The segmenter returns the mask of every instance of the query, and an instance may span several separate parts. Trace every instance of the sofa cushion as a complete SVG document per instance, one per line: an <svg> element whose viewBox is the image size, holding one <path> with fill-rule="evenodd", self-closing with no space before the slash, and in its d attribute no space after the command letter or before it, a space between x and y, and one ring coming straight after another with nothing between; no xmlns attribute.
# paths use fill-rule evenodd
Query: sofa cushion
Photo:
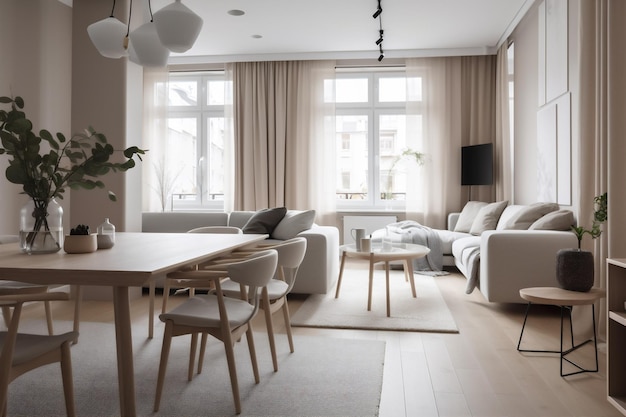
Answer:
<svg viewBox="0 0 626 417"><path fill-rule="evenodd" d="M455 226L454 231L459 232L469 233L472 226L473 222L481 208L482 208L488 204L484 202L474 201L469 201L463 208Z"/></svg>
<svg viewBox="0 0 626 417"><path fill-rule="evenodd" d="M501 201L499 202L491 203L481 208L473 222L470 230L470 234L475 235L479 235L486 230L495 230L499 219L502 213L508 204L508 201Z"/></svg>
<svg viewBox="0 0 626 417"><path fill-rule="evenodd" d="M287 240L295 237L302 231L310 229L314 222L316 213L315 210L300 211L294 210L288 210L283 218L272 232L272 239Z"/></svg>
<svg viewBox="0 0 626 417"><path fill-rule="evenodd" d="M250 234L267 234L271 235L275 228L285 215L287 210L286 207L278 207L276 208L271 208L259 210L255 212L242 229L243 233Z"/></svg>
<svg viewBox="0 0 626 417"><path fill-rule="evenodd" d="M523 207L504 224L503 229L508 230L526 230L537 220L547 214L559 210L559 205L555 203L535 203L530 205Z"/></svg>
<svg viewBox="0 0 626 417"><path fill-rule="evenodd" d="M575 223L573 212L569 210L559 210L547 214L534 222L529 228L529 230L546 230L567 231L571 230L571 228Z"/></svg>
<svg viewBox="0 0 626 417"><path fill-rule="evenodd" d="M433 229L438 235L440 239L441 250L443 255L451 255L453 242L461 238L472 236L468 233L439 229Z"/></svg>

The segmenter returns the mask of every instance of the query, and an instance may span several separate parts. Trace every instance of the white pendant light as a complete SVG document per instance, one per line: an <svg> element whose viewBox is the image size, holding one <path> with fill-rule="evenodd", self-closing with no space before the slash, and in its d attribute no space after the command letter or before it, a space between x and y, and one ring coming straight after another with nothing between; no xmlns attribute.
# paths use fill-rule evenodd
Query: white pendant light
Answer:
<svg viewBox="0 0 626 417"><path fill-rule="evenodd" d="M170 52L170 50L161 43L158 36L154 22L148 22L139 27L130 34L129 55L129 59L135 63L147 67L166 67Z"/></svg>
<svg viewBox="0 0 626 417"><path fill-rule="evenodd" d="M90 39L102 56L109 58L120 58L127 55L127 51L124 45L124 41L127 31L126 25L114 17L109 17L89 25L87 29Z"/></svg>
<svg viewBox="0 0 626 417"><path fill-rule="evenodd" d="M154 13L154 20L159 38L164 46L174 52L184 52L190 49L195 42L199 34L203 24L203 19L187 7L181 3L181 0L175 0L175 2L165 7Z"/></svg>

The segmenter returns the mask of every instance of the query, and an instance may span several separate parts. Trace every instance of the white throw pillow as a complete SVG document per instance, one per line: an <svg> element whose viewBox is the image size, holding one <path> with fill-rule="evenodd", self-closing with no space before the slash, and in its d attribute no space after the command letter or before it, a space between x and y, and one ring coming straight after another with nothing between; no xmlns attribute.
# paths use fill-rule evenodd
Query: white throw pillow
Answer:
<svg viewBox="0 0 626 417"><path fill-rule="evenodd" d="M455 232L460 232L469 233L475 218L478 213L488 203L476 201L468 201L462 210L461 214L460 214L454 229Z"/></svg>
<svg viewBox="0 0 626 417"><path fill-rule="evenodd" d="M504 225L504 229L522 230L526 230L537 220L549 213L559 210L559 205L555 203L535 203L522 208Z"/></svg>
<svg viewBox="0 0 626 417"><path fill-rule="evenodd" d="M500 216L508 204L508 201L497 202L488 204L482 208L481 208L473 222L470 230L470 234L475 235L479 235L486 230L495 230Z"/></svg>
<svg viewBox="0 0 626 417"><path fill-rule="evenodd" d="M315 210L299 211L293 210L289 210L273 231L272 236L273 239L286 240L296 237L302 231L310 229L314 222L316 213Z"/></svg>
<svg viewBox="0 0 626 417"><path fill-rule="evenodd" d="M575 224L573 212L569 210L560 210L558 211L552 212L545 215L533 223L529 228L529 230L546 230L567 231L571 231L571 226Z"/></svg>

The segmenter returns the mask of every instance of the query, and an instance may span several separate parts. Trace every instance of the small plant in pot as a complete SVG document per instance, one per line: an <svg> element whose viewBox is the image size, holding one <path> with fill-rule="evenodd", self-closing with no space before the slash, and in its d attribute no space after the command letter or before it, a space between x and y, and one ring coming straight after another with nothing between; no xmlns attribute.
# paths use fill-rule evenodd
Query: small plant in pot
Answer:
<svg viewBox="0 0 626 417"><path fill-rule="evenodd" d="M557 252L557 280L561 288L568 290L583 292L587 292L593 287L594 281L594 260L593 253L581 249L582 240L585 234L590 235L592 239L598 238L602 233L601 225L608 220L607 207L607 193L594 197L594 204L595 208L594 217L591 229L586 229L581 226L571 226L578 240L578 249L563 249Z"/></svg>
<svg viewBox="0 0 626 417"><path fill-rule="evenodd" d="M71 229L70 234L65 236L63 249L67 253L75 254L78 253L89 253L97 250L97 233L90 233L90 229L88 225L79 224L74 228Z"/></svg>

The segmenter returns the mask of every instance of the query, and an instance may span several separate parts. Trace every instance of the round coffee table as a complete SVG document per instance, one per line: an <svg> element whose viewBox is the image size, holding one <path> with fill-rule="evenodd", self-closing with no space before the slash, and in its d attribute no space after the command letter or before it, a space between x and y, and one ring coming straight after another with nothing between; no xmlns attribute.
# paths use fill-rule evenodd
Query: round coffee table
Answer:
<svg viewBox="0 0 626 417"><path fill-rule="evenodd" d="M385 262L386 280L386 297L387 317L390 317L389 267L390 262L397 261L403 261L406 280L410 282L413 297L417 298L414 280L412 261L425 256L430 252L430 249L422 245L403 243L391 243L389 247L383 248L382 244L373 244L370 252L357 251L355 244L344 245L340 247L342 254L340 269L336 291L335 298L338 298L340 290L346 257L364 260L369 260L369 282L367 310L371 311L373 280L374 265L381 262Z"/></svg>

